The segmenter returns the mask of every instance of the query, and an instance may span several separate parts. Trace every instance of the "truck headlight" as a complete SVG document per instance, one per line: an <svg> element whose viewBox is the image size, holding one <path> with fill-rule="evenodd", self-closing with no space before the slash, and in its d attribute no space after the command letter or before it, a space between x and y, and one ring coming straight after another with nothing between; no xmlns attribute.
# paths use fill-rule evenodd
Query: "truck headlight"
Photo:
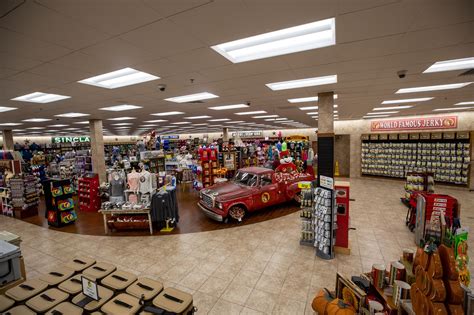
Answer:
<svg viewBox="0 0 474 315"><path fill-rule="evenodd" d="M219 202L217 202L216 205L219 209L223 209L223 204Z"/></svg>

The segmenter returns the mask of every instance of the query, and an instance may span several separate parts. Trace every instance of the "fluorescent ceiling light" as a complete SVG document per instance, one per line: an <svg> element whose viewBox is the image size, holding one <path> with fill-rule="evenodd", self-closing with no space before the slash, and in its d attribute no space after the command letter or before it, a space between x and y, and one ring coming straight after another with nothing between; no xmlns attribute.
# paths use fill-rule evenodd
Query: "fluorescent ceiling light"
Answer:
<svg viewBox="0 0 474 315"><path fill-rule="evenodd" d="M466 105L474 105L474 101L466 101L464 102L460 102L453 105L459 106Z"/></svg>
<svg viewBox="0 0 474 315"><path fill-rule="evenodd" d="M72 112L71 113L67 113L56 115L54 116L58 117L62 117L71 118L80 117L89 116L89 114L80 113Z"/></svg>
<svg viewBox="0 0 474 315"><path fill-rule="evenodd" d="M302 79L287 81L278 82L266 84L271 90L283 90L290 89L307 87L323 85L337 83L337 75L331 75L327 76L317 77Z"/></svg>
<svg viewBox="0 0 474 315"><path fill-rule="evenodd" d="M232 109L245 108L249 107L249 105L243 104L236 104L232 105L225 105L210 107L208 107L208 109L215 110L225 110Z"/></svg>
<svg viewBox="0 0 474 315"><path fill-rule="evenodd" d="M318 101L318 96L314 96L312 97L308 97L298 98L288 99L288 102L293 103L309 102ZM333 97L333 99L338 99L338 94L334 94Z"/></svg>
<svg viewBox="0 0 474 315"><path fill-rule="evenodd" d="M333 113L336 114L338 113L338 110L334 110Z"/></svg>
<svg viewBox="0 0 474 315"><path fill-rule="evenodd" d="M129 129L132 127L126 126L117 126L119 127L115 127L115 129Z"/></svg>
<svg viewBox="0 0 474 315"><path fill-rule="evenodd" d="M22 123L0 123L0 126L15 126L22 125Z"/></svg>
<svg viewBox="0 0 474 315"><path fill-rule="evenodd" d="M117 123L113 124L110 125L114 126L122 126L133 125L133 123Z"/></svg>
<svg viewBox="0 0 474 315"><path fill-rule="evenodd" d="M400 89L396 92L394 93L399 94L408 93L423 92L432 91L443 90L456 89L464 87L472 83L473 82L466 82L464 83L460 83L448 84L440 85L428 86L420 87L406 88Z"/></svg>
<svg viewBox="0 0 474 315"><path fill-rule="evenodd" d="M157 125L149 124L147 125L142 125L140 126L141 128L146 127L154 127Z"/></svg>
<svg viewBox="0 0 474 315"><path fill-rule="evenodd" d="M20 96L12 99L10 100L16 101L20 101L38 103L48 103L61 100L70 98L70 96L66 96L62 95L45 93L41 92L35 92L26 95Z"/></svg>
<svg viewBox="0 0 474 315"><path fill-rule="evenodd" d="M377 116L363 116L363 119L368 119L379 118L388 117L391 115L379 115Z"/></svg>
<svg viewBox="0 0 474 315"><path fill-rule="evenodd" d="M184 114L184 112L175 111L172 111L168 112L164 112L151 114L151 115L156 116L166 116L177 115Z"/></svg>
<svg viewBox="0 0 474 315"><path fill-rule="evenodd" d="M254 116L251 118L275 118L280 116L278 115L264 115L260 116Z"/></svg>
<svg viewBox="0 0 474 315"><path fill-rule="evenodd" d="M423 72L424 73L429 73L438 72L449 71L466 69L470 69L474 68L474 57L468 57L470 58L455 59L453 60L439 61L435 63Z"/></svg>
<svg viewBox="0 0 474 315"><path fill-rule="evenodd" d="M113 111L123 111L137 109L142 108L142 106L131 105L127 104L122 104L124 105L119 105L107 107L100 108L100 110Z"/></svg>
<svg viewBox="0 0 474 315"><path fill-rule="evenodd" d="M300 107L299 109L304 111L307 110L317 110L318 108L318 106L309 106L305 107Z"/></svg>
<svg viewBox="0 0 474 315"><path fill-rule="evenodd" d="M36 130L41 130L46 128L44 127L29 127L25 129Z"/></svg>
<svg viewBox="0 0 474 315"><path fill-rule="evenodd" d="M309 112L305 114L309 115L316 115L319 113L317 112Z"/></svg>
<svg viewBox="0 0 474 315"><path fill-rule="evenodd" d="M115 121L130 120L136 119L136 117L132 117L124 116L126 117L122 117L108 118L107 120Z"/></svg>
<svg viewBox="0 0 474 315"><path fill-rule="evenodd" d="M164 99L167 101L178 103L183 103L196 101L208 99L216 98L220 97L218 96L208 92L201 92L203 93L199 93L181 96Z"/></svg>
<svg viewBox="0 0 474 315"><path fill-rule="evenodd" d="M226 124L241 123L246 122L244 121L229 121L225 122Z"/></svg>
<svg viewBox="0 0 474 315"><path fill-rule="evenodd" d="M157 120L148 120L143 122L150 123L154 123L165 122L168 120L159 119Z"/></svg>
<svg viewBox="0 0 474 315"><path fill-rule="evenodd" d="M48 127L52 128L61 127L66 127L69 125L63 124L57 124L53 125L49 125Z"/></svg>
<svg viewBox="0 0 474 315"><path fill-rule="evenodd" d="M208 124L206 123L201 123L197 124L191 124L194 126L204 126Z"/></svg>
<svg viewBox="0 0 474 315"><path fill-rule="evenodd" d="M276 118L273 120L278 121L289 120L286 118Z"/></svg>
<svg viewBox="0 0 474 315"><path fill-rule="evenodd" d="M262 110L258 111L253 111L243 112L235 113L235 115L246 115L261 114L267 113L266 111Z"/></svg>
<svg viewBox="0 0 474 315"><path fill-rule="evenodd" d="M228 121L231 119L226 118L222 118L220 119L211 119L208 121L213 122Z"/></svg>
<svg viewBox="0 0 474 315"><path fill-rule="evenodd" d="M156 76L130 68L124 68L119 70L88 78L77 82L81 83L95 86L109 89L113 89L117 88L136 84L150 81L155 80L161 78Z"/></svg>
<svg viewBox="0 0 474 315"><path fill-rule="evenodd" d="M311 116L311 118L316 119L319 117L317 116Z"/></svg>
<svg viewBox="0 0 474 315"><path fill-rule="evenodd" d="M455 108L443 108L435 109L432 111L462 111L468 109L474 109L474 107L459 107Z"/></svg>
<svg viewBox="0 0 474 315"><path fill-rule="evenodd" d="M411 105L405 105L403 106L399 106L383 107L379 107L373 108L373 112L374 111L389 110L406 109L414 107Z"/></svg>
<svg viewBox="0 0 474 315"><path fill-rule="evenodd" d="M89 124L89 121L80 121L78 122L72 122L75 124Z"/></svg>
<svg viewBox="0 0 474 315"><path fill-rule="evenodd" d="M372 112L366 114L368 115L378 115L393 114L400 112L398 111L388 111L384 112Z"/></svg>
<svg viewBox="0 0 474 315"><path fill-rule="evenodd" d="M174 125L191 124L191 122L173 122L175 123L170 123Z"/></svg>
<svg viewBox="0 0 474 315"><path fill-rule="evenodd" d="M5 112L15 110L18 108L10 107L0 106L0 112Z"/></svg>
<svg viewBox="0 0 474 315"><path fill-rule="evenodd" d="M237 63L254 60L283 55L299 52L335 45L336 41L335 36L335 17L327 19L305 24L270 32L233 41L213 46L210 47L233 63Z"/></svg>
<svg viewBox="0 0 474 315"><path fill-rule="evenodd" d="M24 122L42 122L51 121L51 119L39 118L33 118L29 119L21 120Z"/></svg>
<svg viewBox="0 0 474 315"><path fill-rule="evenodd" d="M211 118L211 116L204 115L202 116L198 116L184 117L184 119L202 119Z"/></svg>
<svg viewBox="0 0 474 315"><path fill-rule="evenodd" d="M408 103L413 103L427 101L431 100L435 97L425 97L423 98L413 98L409 99L391 100L386 100L381 103L382 104L389 104Z"/></svg>

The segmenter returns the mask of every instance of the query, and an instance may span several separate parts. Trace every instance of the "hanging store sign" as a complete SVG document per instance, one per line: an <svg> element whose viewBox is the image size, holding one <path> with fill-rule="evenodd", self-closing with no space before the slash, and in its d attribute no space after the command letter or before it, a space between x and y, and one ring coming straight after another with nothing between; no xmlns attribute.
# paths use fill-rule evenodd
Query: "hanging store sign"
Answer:
<svg viewBox="0 0 474 315"><path fill-rule="evenodd" d="M420 130L443 129L453 129L457 128L458 118L457 116L443 116L439 117L414 118L404 119L397 119L389 120L371 121L371 131L388 131L411 130Z"/></svg>
<svg viewBox="0 0 474 315"><path fill-rule="evenodd" d="M160 137L164 140L167 139L165 140L175 139L179 139L179 135L164 135Z"/></svg>
<svg viewBox="0 0 474 315"><path fill-rule="evenodd" d="M261 131L239 131L241 132L236 132L232 133L233 138L234 137L238 135L239 137L244 138L255 137L259 137L263 136L263 132Z"/></svg>
<svg viewBox="0 0 474 315"><path fill-rule="evenodd" d="M79 137L52 137L52 143L75 143L90 142L90 137L88 136L81 136Z"/></svg>

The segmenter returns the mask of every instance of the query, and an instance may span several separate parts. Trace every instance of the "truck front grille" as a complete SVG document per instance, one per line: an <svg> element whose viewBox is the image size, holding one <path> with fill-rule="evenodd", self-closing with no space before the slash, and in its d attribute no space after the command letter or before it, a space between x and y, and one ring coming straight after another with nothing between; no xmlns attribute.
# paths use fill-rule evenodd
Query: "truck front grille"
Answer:
<svg viewBox="0 0 474 315"><path fill-rule="evenodd" d="M210 208L213 208L214 206L213 198L210 196L203 193L202 196L202 200L205 205Z"/></svg>

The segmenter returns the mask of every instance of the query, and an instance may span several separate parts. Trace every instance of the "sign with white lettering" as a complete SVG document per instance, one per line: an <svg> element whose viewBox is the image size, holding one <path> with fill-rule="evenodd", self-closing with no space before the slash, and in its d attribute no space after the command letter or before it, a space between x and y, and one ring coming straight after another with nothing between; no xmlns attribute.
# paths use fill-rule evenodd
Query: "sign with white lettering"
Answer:
<svg viewBox="0 0 474 315"><path fill-rule="evenodd" d="M244 138L255 137L259 137L263 136L263 132L261 131L238 131L240 132L235 133L237 132L232 133L233 138L234 137L238 135L239 137Z"/></svg>
<svg viewBox="0 0 474 315"><path fill-rule="evenodd" d="M90 142L90 137L88 136L78 136L80 137L74 136L70 136L66 137L52 137L52 143L73 143Z"/></svg>
<svg viewBox="0 0 474 315"><path fill-rule="evenodd" d="M383 120L373 121L371 123L371 131L387 131L410 130L451 129L457 128L458 118L457 116L442 116L440 117L414 118L404 119Z"/></svg>

